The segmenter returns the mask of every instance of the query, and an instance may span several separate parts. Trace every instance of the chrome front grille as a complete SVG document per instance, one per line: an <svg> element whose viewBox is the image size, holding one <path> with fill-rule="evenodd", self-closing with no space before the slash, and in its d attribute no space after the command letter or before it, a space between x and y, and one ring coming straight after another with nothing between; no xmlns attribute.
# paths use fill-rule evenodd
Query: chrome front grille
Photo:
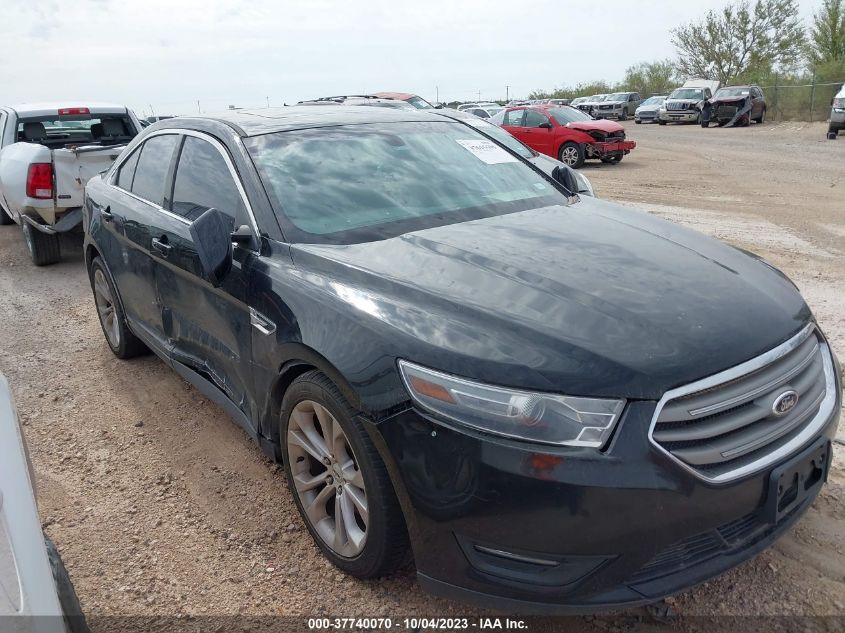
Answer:
<svg viewBox="0 0 845 633"><path fill-rule="evenodd" d="M688 109L689 104L682 102L666 102L665 107L667 111L682 111Z"/></svg>
<svg viewBox="0 0 845 633"><path fill-rule="evenodd" d="M709 481L726 481L753 472L791 453L813 437L828 418L836 399L832 361L826 345L811 324L791 340L763 355L728 371L667 393L658 405L651 429L651 441L687 468ZM776 411L777 405L791 399L796 394L798 399L788 411Z"/></svg>

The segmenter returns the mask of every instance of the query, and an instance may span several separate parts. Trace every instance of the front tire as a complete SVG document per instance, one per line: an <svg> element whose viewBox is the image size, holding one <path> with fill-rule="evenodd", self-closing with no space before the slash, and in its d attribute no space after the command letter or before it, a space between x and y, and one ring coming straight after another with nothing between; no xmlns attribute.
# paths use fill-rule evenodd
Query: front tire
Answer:
<svg viewBox="0 0 845 633"><path fill-rule="evenodd" d="M658 120L658 124L662 126L665 126L667 122L665 120L659 119Z"/></svg>
<svg viewBox="0 0 845 633"><path fill-rule="evenodd" d="M766 108L763 108L759 117L755 119L754 119L757 124L763 124L765 120L766 114Z"/></svg>
<svg viewBox="0 0 845 633"><path fill-rule="evenodd" d="M600 158L603 163L613 164L617 164L622 161L624 154L617 154L610 156Z"/></svg>
<svg viewBox="0 0 845 633"><path fill-rule="evenodd" d="M99 319L107 343L112 352L120 359L128 359L146 353L148 349L145 344L132 333L127 324L117 291L112 279L100 257L95 257L91 264L89 272L90 280Z"/></svg>
<svg viewBox="0 0 845 633"><path fill-rule="evenodd" d="M621 115L619 118L620 121L625 121L628 119L629 113L627 108L624 108Z"/></svg>
<svg viewBox="0 0 845 633"><path fill-rule="evenodd" d="M383 576L395 572L407 558L408 538L403 516L386 468L359 416L332 382L322 372L310 371L294 380L283 398L280 422L280 440L289 488L305 524L315 542L327 559L344 572L361 579Z"/></svg>
<svg viewBox="0 0 845 633"><path fill-rule="evenodd" d="M50 234L44 233L34 228L24 219L22 219L22 230L28 253L34 265L39 267L54 264L60 260L60 253L59 236L56 234Z"/></svg>
<svg viewBox="0 0 845 633"><path fill-rule="evenodd" d="M559 160L574 169L580 168L584 164L585 158L585 153L584 146L569 140L560 147L558 154Z"/></svg>

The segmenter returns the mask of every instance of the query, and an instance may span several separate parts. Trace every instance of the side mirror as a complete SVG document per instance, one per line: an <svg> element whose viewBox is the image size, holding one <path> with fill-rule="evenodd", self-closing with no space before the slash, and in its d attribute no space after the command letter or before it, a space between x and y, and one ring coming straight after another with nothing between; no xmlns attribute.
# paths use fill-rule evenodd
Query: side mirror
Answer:
<svg viewBox="0 0 845 633"><path fill-rule="evenodd" d="M553 127L551 123L547 121L538 125L538 128L551 129Z"/></svg>
<svg viewBox="0 0 845 633"><path fill-rule="evenodd" d="M232 231L232 219L217 209L211 208L206 211L190 225L189 231L197 252L202 270L203 277L215 287L219 287L231 267L233 258Z"/></svg>
<svg viewBox="0 0 845 633"><path fill-rule="evenodd" d="M555 180L559 183L573 196L577 195L580 187L574 173L570 168L563 166L558 166L553 170L552 175Z"/></svg>

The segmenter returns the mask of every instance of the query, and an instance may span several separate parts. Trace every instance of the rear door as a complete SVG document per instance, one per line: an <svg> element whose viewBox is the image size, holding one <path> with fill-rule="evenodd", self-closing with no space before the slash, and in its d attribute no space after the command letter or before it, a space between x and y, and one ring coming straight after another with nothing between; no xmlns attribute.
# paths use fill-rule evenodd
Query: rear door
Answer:
<svg viewBox="0 0 845 633"><path fill-rule="evenodd" d="M546 114L536 110L527 109L525 112L525 117L523 121L523 133L526 139L526 144L543 154L554 156L555 135L554 128ZM546 124L549 127L539 127Z"/></svg>
<svg viewBox="0 0 845 633"><path fill-rule="evenodd" d="M174 162L179 136L173 133L153 135L124 159L113 174L108 199L93 201L92 216L99 218L102 225L101 236L98 242L117 286L127 318L134 332L165 350L167 346L163 331L161 308L156 292L153 262L151 258L151 227L169 203L166 184Z"/></svg>
<svg viewBox="0 0 845 633"><path fill-rule="evenodd" d="M226 149L216 138L200 133L184 131L179 156L174 172L171 203L165 212L158 213L151 227L151 233L157 292L160 299L163 330L172 349L172 357L211 381L250 418L254 419L247 396L251 379L251 330L250 311L247 303L248 273L256 255L249 247L234 245L234 265L218 289L203 279L196 247L190 235L190 224L208 209L214 208L230 216L232 229L245 225L255 232L255 223L241 183Z"/></svg>
<svg viewBox="0 0 845 633"><path fill-rule="evenodd" d="M505 111L502 127L511 134L523 142L531 146L527 139L526 131L523 124L525 114L526 110L523 108Z"/></svg>

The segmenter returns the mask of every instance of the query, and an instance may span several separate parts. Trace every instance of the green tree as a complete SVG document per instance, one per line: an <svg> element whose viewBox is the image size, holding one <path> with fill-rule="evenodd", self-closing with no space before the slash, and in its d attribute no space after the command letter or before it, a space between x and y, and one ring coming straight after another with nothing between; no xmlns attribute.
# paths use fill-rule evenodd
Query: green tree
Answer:
<svg viewBox="0 0 845 633"><path fill-rule="evenodd" d="M824 0L822 7L814 16L810 32L808 51L808 57L813 66L825 65L831 62L837 62L845 59L845 0Z"/></svg>
<svg viewBox="0 0 845 633"><path fill-rule="evenodd" d="M702 20L688 23L672 30L672 41L678 52L677 69L681 76L715 79L729 84L740 75L759 74L773 69L786 70L794 68L804 52L805 32L799 16L796 0L754 0L741 0L726 6L720 11L709 11Z"/></svg>
<svg viewBox="0 0 845 633"><path fill-rule="evenodd" d="M662 60L653 62L643 62L630 67L626 70L624 79L622 83L622 90L631 90L639 92L644 98L651 95L662 94L668 94L677 84L674 63L670 60Z"/></svg>

